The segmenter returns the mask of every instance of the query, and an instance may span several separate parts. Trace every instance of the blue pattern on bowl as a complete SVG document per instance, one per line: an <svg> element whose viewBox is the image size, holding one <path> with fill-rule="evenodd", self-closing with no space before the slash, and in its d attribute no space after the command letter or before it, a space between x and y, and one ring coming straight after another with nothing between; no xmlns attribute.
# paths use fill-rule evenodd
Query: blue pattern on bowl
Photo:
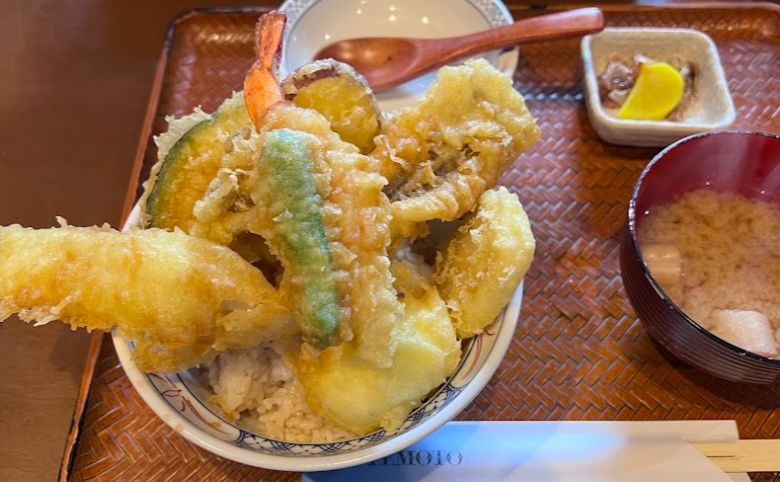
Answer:
<svg viewBox="0 0 780 482"><path fill-rule="evenodd" d="M247 430L221 416L219 409L203 402L197 392L205 393L209 390L198 380L202 378L196 369L172 375L152 373L145 375L150 384L161 398L173 409L197 427L237 447L269 455L294 456L314 456L335 455L351 452L358 448L363 448L373 446L395 437L418 425L440 411L457 397L477 373L476 369L492 350L495 339L495 331L492 326L482 335L467 341L464 345L462 358L455 373L430 397L419 407L409 414L398 430L389 433L382 429L362 436L342 441L326 443L298 443L276 440ZM129 341L128 346L134 349L134 343ZM499 321L505 316L503 311L498 318Z"/></svg>

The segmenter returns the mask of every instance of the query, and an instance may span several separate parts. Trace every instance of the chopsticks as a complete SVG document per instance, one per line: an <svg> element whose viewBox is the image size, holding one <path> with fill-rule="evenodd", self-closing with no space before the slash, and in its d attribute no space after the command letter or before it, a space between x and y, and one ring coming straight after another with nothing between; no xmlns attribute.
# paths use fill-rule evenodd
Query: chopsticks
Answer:
<svg viewBox="0 0 780 482"><path fill-rule="evenodd" d="M725 472L729 473L740 472L771 472L780 471L780 439L751 439L747 440L738 440L723 442L689 442Z"/></svg>

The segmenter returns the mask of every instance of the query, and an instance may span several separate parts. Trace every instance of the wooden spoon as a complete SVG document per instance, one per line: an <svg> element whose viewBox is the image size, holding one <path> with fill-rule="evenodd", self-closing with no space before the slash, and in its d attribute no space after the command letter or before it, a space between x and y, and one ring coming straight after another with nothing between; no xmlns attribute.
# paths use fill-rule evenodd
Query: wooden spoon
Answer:
<svg viewBox="0 0 780 482"><path fill-rule="evenodd" d="M349 64L365 77L374 91L381 92L446 64L484 51L512 46L518 44L581 35L599 31L604 28L603 14L599 8L584 8L535 17L518 21L512 24L459 37L428 39L385 37L372 37L342 40L328 45L316 53L314 60L330 58Z"/></svg>

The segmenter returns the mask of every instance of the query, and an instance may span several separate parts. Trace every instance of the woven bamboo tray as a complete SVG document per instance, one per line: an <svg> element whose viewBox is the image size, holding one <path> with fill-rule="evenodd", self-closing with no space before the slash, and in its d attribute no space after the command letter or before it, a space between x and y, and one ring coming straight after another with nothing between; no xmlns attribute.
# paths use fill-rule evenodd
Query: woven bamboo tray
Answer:
<svg viewBox="0 0 780 482"><path fill-rule="evenodd" d="M526 278L524 302L516 335L506 357L488 386L459 417L463 420L631 420L736 419L743 438L780 438L780 386L751 386L723 382L689 368L662 352L648 337L625 296L619 273L617 236L624 221L629 193L642 168L657 150L608 146L599 141L589 123L583 101L578 40L521 46L515 85L525 96L543 131L541 140L518 160L500 181L518 193L530 216L538 243L536 260ZM119 366L112 344L96 336L61 474L76 480L297 480L298 474L267 471L230 462L194 446L165 425L144 404ZM156 155L149 135L165 130L164 115L184 115L200 104L209 112L242 83L241 79L252 62L253 27L260 10L196 11L179 18L172 24L155 81L127 205L131 205L139 193L138 180L145 180ZM641 7L608 5L603 8L610 26L661 26L694 28L708 33L717 44L737 111L735 127L780 132L780 8L767 4L701 4L690 6ZM755 480L780 480L779 474L753 474ZM516 18L540 12L513 7Z"/></svg>

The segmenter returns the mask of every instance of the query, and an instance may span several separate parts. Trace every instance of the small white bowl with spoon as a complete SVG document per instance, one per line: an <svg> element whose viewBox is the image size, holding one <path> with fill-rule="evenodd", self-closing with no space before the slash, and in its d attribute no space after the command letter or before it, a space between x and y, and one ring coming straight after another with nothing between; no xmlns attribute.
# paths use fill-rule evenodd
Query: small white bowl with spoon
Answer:
<svg viewBox="0 0 780 482"><path fill-rule="evenodd" d="M335 58L349 63L365 76L376 92L380 107L387 112L414 104L436 75L430 70L478 54L505 73L512 76L517 64L517 49L511 47L519 43L584 34L601 30L603 26L603 17L600 10L593 7L527 19L515 22L503 3L497 0L431 0L423 2L411 0L289 0L280 7L288 16L282 72L289 72L314 58Z"/></svg>

